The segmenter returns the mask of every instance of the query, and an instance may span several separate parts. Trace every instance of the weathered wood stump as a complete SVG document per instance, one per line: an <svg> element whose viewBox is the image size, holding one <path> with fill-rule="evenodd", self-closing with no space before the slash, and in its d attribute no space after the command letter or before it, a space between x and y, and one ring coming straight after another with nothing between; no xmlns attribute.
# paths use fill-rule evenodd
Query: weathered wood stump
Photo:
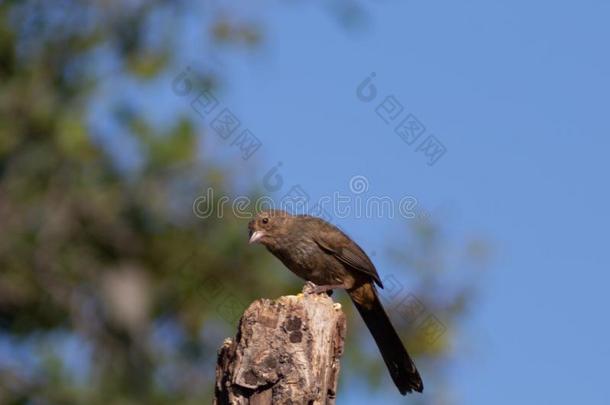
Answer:
<svg viewBox="0 0 610 405"><path fill-rule="evenodd" d="M326 294L318 295L311 293L311 285L306 284L301 295L293 296L283 296L276 300L260 299L251 304L241 318L236 339L226 338L219 352L216 372L215 405L233 404L246 405L289 404L334 404L340 367L339 359L343 351L346 323L345 316L339 304L335 304Z"/></svg>

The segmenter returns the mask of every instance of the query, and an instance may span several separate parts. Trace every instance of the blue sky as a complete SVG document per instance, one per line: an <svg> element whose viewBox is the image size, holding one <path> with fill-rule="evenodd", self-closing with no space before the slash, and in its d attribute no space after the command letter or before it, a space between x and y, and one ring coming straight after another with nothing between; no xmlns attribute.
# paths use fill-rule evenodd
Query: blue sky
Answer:
<svg viewBox="0 0 610 405"><path fill-rule="evenodd" d="M607 380L610 328L603 310L608 308L610 217L606 209L610 204L608 151L610 147L610 55L608 51L610 3L598 1L568 2L411 2L373 1L362 3L370 16L363 32L344 31L322 8L301 4L271 8L261 14L267 22L267 45L257 54L227 53L220 55L228 76L223 100L264 143L256 157L245 163L226 144L218 143L230 165L245 166L255 181L280 160L283 178L302 185L314 198L346 190L351 176L366 175L371 193L398 198L412 194L434 213L438 213L451 236L482 235L494 245L493 266L484 278L477 310L462 330L468 353L456 357L450 378L458 396L465 404L532 404L609 403L610 395L603 387ZM376 103L391 94L445 144L448 152L432 167L426 165L425 157L406 144L374 112ZM370 250L379 249L396 228L391 220L347 219L338 223ZM379 99L367 105L356 98L356 86L373 71ZM360 392L342 403L371 403L367 393ZM389 391L387 401L398 402L401 398ZM375 259L383 274L384 258Z"/></svg>

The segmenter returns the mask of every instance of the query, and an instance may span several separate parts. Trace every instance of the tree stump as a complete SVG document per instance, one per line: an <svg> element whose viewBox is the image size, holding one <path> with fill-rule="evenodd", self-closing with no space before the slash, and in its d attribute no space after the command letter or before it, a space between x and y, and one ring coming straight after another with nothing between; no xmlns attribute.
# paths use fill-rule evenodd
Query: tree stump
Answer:
<svg viewBox="0 0 610 405"><path fill-rule="evenodd" d="M340 304L335 304L328 295L311 294L311 285L306 284L301 295L293 296L283 296L276 300L260 299L251 304L241 317L236 339L226 338L219 351L216 372L215 399L213 403L219 405L316 404L334 404L340 367L339 359L343 351L346 324L346 320Z"/></svg>

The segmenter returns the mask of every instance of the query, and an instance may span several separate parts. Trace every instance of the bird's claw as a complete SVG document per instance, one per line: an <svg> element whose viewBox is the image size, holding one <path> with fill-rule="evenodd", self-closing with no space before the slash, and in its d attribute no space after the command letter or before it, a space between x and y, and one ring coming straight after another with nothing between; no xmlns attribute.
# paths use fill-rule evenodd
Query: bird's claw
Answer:
<svg viewBox="0 0 610 405"><path fill-rule="evenodd" d="M303 287L302 292L305 295L317 294L315 292L316 287L317 287L313 282L307 281Z"/></svg>
<svg viewBox="0 0 610 405"><path fill-rule="evenodd" d="M306 295L317 295L321 294L326 293L330 296L332 296L332 290L335 286L325 285L317 285L311 281L307 281L304 286L302 292Z"/></svg>

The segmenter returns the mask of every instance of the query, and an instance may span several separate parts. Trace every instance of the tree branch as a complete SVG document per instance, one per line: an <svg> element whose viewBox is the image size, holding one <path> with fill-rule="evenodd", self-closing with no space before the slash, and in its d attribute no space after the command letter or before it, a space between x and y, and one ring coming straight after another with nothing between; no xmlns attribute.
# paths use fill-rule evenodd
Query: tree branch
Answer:
<svg viewBox="0 0 610 405"><path fill-rule="evenodd" d="M219 352L216 373L215 404L259 405L276 404L334 404L340 367L339 359L343 351L346 323L345 316L339 304L335 304L326 294L312 295L310 286L306 285L302 294L295 296L283 296L276 300L260 299L251 304L241 318L236 339L226 338Z"/></svg>

